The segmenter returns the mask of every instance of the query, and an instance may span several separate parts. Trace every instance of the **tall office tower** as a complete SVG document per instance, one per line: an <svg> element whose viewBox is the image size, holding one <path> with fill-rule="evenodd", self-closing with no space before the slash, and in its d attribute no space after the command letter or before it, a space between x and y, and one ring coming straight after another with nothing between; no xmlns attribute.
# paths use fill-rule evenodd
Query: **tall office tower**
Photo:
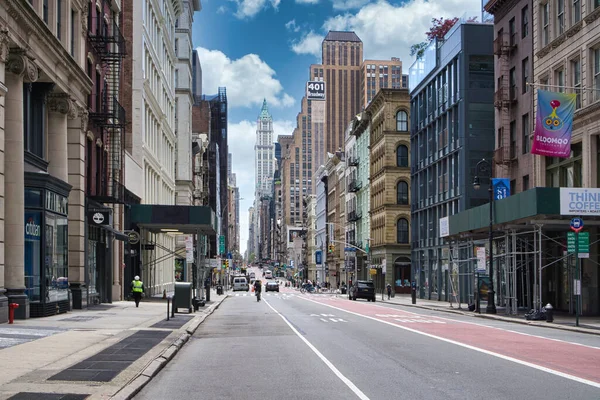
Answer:
<svg viewBox="0 0 600 400"><path fill-rule="evenodd" d="M364 60L361 66L361 108L366 108L379 90L384 88L399 89L403 87L402 72L402 63L399 58L393 57L389 60Z"/></svg>
<svg viewBox="0 0 600 400"><path fill-rule="evenodd" d="M273 131L273 120L271 115L268 110L266 99L264 99L260 114L257 121L255 152L255 187L256 199L259 200L262 195L267 195L271 193L271 188L274 170L274 154Z"/></svg>
<svg viewBox="0 0 600 400"><path fill-rule="evenodd" d="M175 117L176 153L176 204L185 205L191 205L193 201L192 140L192 107L194 103L193 90L193 76L192 27L195 12L201 10L200 0L183 0L183 12L175 21L175 33L174 46L176 61L174 74L175 96L175 105L174 109ZM182 240L179 244L186 245Z"/></svg>
<svg viewBox="0 0 600 400"><path fill-rule="evenodd" d="M329 31L322 44L322 55L323 79L325 83L326 102L325 123L325 147L326 151L333 153L344 147L344 134L348 123L361 110L361 94L360 90L361 72L361 66L363 59L363 44L359 37L353 32ZM322 158L321 162L326 161Z"/></svg>
<svg viewBox="0 0 600 400"><path fill-rule="evenodd" d="M177 142L175 116L175 71L178 60L175 54L175 26L183 11L183 2L173 2L165 0L159 0L151 2L125 2L123 8L125 37L131 49L130 56L124 60L124 95L132 98L124 100L127 115L131 115L131 124L126 127L126 151L130 157L127 161L126 185L131 187L133 192L139 191L142 203L149 204L174 205L176 196L175 167ZM152 252L141 252L141 264L151 266L142 270L142 276L150 295L173 289L174 273L174 262L170 256L175 248L175 236L161 233L152 235L149 231L142 231L142 241L149 243L156 243L156 250Z"/></svg>

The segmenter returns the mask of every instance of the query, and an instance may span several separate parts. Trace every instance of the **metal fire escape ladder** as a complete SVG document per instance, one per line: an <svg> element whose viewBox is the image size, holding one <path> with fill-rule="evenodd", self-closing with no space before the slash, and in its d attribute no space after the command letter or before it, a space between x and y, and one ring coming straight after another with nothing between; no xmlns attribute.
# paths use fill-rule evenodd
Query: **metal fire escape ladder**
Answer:
<svg viewBox="0 0 600 400"><path fill-rule="evenodd" d="M510 164L511 160L510 131L510 106L515 97L514 88L510 88L509 69L509 62L508 58L512 47L509 45L507 35L501 34L494 41L494 54L498 56L497 63L498 71L497 88L494 98L494 104L496 108L499 121L499 125L497 133L497 139L496 148L494 152L494 160L496 164L505 165Z"/></svg>
<svg viewBox="0 0 600 400"><path fill-rule="evenodd" d="M90 113L90 117L101 129L106 142L104 148L108 150L107 159L107 170L102 179L102 191L96 195L96 200L106 203L124 203L124 147L126 120L125 110L119 101L120 95L121 67L123 58L126 54L125 40L116 21L111 21L106 18L98 17L93 22L97 28L95 32L89 32L88 37L90 42L102 61L104 72L104 86L100 106L95 111Z"/></svg>

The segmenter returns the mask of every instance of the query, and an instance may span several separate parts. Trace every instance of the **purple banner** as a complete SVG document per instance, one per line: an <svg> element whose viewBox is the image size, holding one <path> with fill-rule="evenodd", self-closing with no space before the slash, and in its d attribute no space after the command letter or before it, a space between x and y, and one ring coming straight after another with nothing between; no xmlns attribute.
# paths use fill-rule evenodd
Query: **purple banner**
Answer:
<svg viewBox="0 0 600 400"><path fill-rule="evenodd" d="M570 156L571 149L570 145L571 141L573 118L576 105L576 94L570 94L538 90L538 102L534 136L531 153L545 156L567 158Z"/></svg>

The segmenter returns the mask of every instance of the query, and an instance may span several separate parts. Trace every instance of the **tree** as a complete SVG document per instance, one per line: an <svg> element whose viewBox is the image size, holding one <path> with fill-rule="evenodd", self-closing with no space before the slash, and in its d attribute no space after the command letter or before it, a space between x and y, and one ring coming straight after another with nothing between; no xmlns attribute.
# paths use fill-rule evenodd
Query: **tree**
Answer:
<svg viewBox="0 0 600 400"><path fill-rule="evenodd" d="M410 49L410 56L414 56L418 59L422 58L425 50L431 41L435 39L442 40L448 32L460 19L456 17L449 19L445 19L442 17L439 18L432 18L432 25L426 33L426 35L428 42L423 42L416 44L412 45ZM476 22L478 17L470 17L466 22Z"/></svg>
<svg viewBox="0 0 600 400"><path fill-rule="evenodd" d="M420 42L422 43L415 44L411 46L410 51L410 56L416 56L417 59L421 59L424 53L424 52L427 47L429 43L427 42Z"/></svg>

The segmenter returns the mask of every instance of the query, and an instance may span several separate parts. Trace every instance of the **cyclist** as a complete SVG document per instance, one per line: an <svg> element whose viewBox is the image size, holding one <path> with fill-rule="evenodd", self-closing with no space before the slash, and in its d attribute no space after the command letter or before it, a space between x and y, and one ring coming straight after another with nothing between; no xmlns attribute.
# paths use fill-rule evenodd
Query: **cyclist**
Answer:
<svg viewBox="0 0 600 400"><path fill-rule="evenodd" d="M254 283L254 290L256 294L257 298L257 301L260 301L261 299L262 282L260 280L256 280Z"/></svg>

